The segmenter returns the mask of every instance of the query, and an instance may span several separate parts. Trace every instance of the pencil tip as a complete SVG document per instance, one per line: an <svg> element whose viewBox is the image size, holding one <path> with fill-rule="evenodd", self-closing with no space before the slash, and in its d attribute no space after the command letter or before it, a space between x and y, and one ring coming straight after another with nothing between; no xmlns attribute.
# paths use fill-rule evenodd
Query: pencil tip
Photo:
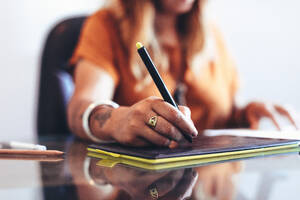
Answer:
<svg viewBox="0 0 300 200"><path fill-rule="evenodd" d="M136 46L138 49L139 49L143 47L142 43L138 42L137 41Z"/></svg>

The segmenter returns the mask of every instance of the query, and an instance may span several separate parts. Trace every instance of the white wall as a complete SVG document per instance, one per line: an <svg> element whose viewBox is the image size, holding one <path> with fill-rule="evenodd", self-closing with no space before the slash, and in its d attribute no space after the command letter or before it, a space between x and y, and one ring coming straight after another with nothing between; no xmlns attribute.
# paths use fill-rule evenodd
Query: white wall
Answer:
<svg viewBox="0 0 300 200"><path fill-rule="evenodd" d="M102 0L44 0L40 1L34 0L15 0L11 1L2 1L0 8L0 22L1 26L0 37L0 120L0 138L11 139L32 138L35 128L35 115L36 103L39 66L39 58L41 49L47 33L56 22L67 16L90 13L97 9L102 4Z"/></svg>
<svg viewBox="0 0 300 200"><path fill-rule="evenodd" d="M300 50L300 29L297 21L300 17L300 2L296 0L250 0L210 0L212 11L224 33L227 43L236 59L243 82L241 96L247 99L256 98L271 100L278 102L294 104L296 108L300 109L300 99L298 92L300 87L297 83L297 77L300 71L300 62L297 55ZM102 0L44 0L40 1L32 0L15 0L11 1L2 1L0 8L0 21L1 27L0 38L0 139L33 138L34 126L39 66L40 51L46 34L54 23L66 16L92 12L101 4Z"/></svg>
<svg viewBox="0 0 300 200"><path fill-rule="evenodd" d="M241 75L242 81L241 96L246 99L259 99L282 103L283 104L291 104L300 111L300 85L297 77L300 75L300 63L299 59L300 47L300 26L299 22L300 16L300 2L296 0L242 0L211 0L211 5L213 13L216 17L218 23L221 27L229 46L236 61Z"/></svg>

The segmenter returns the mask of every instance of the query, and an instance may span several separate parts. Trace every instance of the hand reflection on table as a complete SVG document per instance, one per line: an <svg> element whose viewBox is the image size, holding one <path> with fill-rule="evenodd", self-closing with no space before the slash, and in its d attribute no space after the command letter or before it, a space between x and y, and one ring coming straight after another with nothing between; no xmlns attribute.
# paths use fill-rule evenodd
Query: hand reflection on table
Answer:
<svg viewBox="0 0 300 200"><path fill-rule="evenodd" d="M228 162L230 163L225 163L214 165L200 167L196 169L198 174L198 180L195 186L193 194L193 199L205 199L212 200L210 199L223 200L227 200L234 199L235 189L234 176L241 172L242 166L242 162Z"/></svg>
<svg viewBox="0 0 300 200"><path fill-rule="evenodd" d="M141 170L122 165L117 165L112 168L97 165L99 159L87 157L81 153L85 151L86 146L80 144L69 149L69 153L78 156L70 156L68 160L72 176L77 189L78 199L95 199L99 200L110 199L116 200L120 199L124 200L129 199L143 199L147 200L160 199L170 199L174 200L193 199L233 199L235 189L233 180L233 176L241 170L241 162L227 163L187 169L181 169L169 171L155 172Z"/></svg>
<svg viewBox="0 0 300 200"><path fill-rule="evenodd" d="M88 182L94 182L97 186L108 184L114 187L124 191L128 194L128 199L150 199L148 200L157 199L172 199L177 200L185 199L191 196L193 188L197 180L197 172L193 169L183 169L170 171L158 172L152 172L136 169L121 165L117 165L113 168L103 167L97 165L98 159L90 159L89 175L92 180ZM124 197L121 199L125 199Z"/></svg>

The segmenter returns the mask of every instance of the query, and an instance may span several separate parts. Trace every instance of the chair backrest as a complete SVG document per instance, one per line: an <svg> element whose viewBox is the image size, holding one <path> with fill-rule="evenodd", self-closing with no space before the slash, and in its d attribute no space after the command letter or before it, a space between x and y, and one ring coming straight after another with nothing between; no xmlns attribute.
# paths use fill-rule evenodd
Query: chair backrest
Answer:
<svg viewBox="0 0 300 200"><path fill-rule="evenodd" d="M38 135L63 134L70 134L70 132L67 123L66 108L73 91L73 81L70 72L70 67L68 64L69 60L72 55L78 41L82 26L86 18L87 17L77 17L65 20L61 22L52 29L47 38L43 51L41 59L39 95L38 99L37 120L37 131Z"/></svg>

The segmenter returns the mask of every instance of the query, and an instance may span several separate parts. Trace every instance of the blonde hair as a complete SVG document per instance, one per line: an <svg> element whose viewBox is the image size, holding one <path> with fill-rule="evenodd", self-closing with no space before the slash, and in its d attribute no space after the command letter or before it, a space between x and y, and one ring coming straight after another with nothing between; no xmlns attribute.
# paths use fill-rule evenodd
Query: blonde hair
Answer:
<svg viewBox="0 0 300 200"><path fill-rule="evenodd" d="M136 48L135 43L138 41L142 42L149 52L159 70L164 71L168 69L169 65L168 56L159 43L156 36L154 25L154 20L156 9L156 0L116 0L111 4L111 8L119 24L121 35L124 45L127 49L129 58L129 62L132 72L136 78L144 83L144 85L151 81L151 80L144 66L142 68L141 60L136 52ZM189 12L179 16L177 23L177 31L180 39L180 43L184 58L189 65L195 55L200 53L204 46L205 37L203 25L203 12L204 0L195 0L193 7Z"/></svg>

